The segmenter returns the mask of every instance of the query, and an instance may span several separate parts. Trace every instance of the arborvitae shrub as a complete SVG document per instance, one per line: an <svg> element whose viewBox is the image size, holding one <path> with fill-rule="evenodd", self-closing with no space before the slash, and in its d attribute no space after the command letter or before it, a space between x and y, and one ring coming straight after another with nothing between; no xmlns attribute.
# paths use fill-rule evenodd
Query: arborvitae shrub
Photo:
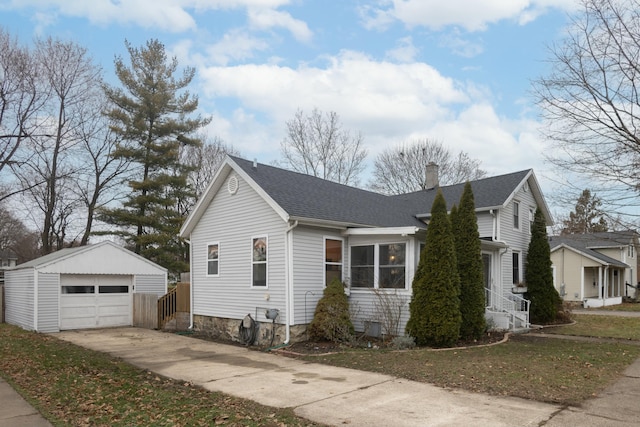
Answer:
<svg viewBox="0 0 640 427"><path fill-rule="evenodd" d="M452 346L458 341L461 319L459 303L459 278L457 267L455 248L451 224L447 212L446 203L442 194L439 190L432 207L431 218L427 228L426 243L421 255L419 264L412 284L413 290L412 299L410 305L410 316L406 329L409 335L415 337L417 345L428 345L438 347Z"/></svg>
<svg viewBox="0 0 640 427"><path fill-rule="evenodd" d="M553 284L553 280L552 265L550 257L550 248L546 231L546 223L544 215L538 207L535 213L534 220L531 231L531 239L529 244L525 269L525 277L527 288L526 297L531 301L530 314L530 322L541 324L551 323L555 321L557 312L562 302L560 297Z"/></svg>
<svg viewBox="0 0 640 427"><path fill-rule="evenodd" d="M460 334L462 339L479 339L486 329L485 310L486 303L481 246L476 215L474 198L471 186L467 181L462 195L458 209L452 212L451 216L455 239L458 270L460 278L460 308L462 319Z"/></svg>
<svg viewBox="0 0 640 427"><path fill-rule="evenodd" d="M313 319L309 326L308 332L311 339L318 340L324 340L336 342L346 342L351 340L354 334L354 328L350 318L349 304L347 296L344 292L344 285L339 279L335 279L324 289L323 296L318 302L315 311Z"/></svg>

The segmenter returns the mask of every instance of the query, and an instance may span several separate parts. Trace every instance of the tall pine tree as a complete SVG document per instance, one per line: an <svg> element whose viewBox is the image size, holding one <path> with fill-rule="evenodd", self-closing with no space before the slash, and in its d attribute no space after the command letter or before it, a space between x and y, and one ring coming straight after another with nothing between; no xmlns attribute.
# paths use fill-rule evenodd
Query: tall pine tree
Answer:
<svg viewBox="0 0 640 427"><path fill-rule="evenodd" d="M459 207L451 218L454 231L458 270L460 278L460 308L462 319L460 334L463 339L479 339L486 329L485 312L485 298L483 269L480 238L475 211L475 203L471 184L466 182Z"/></svg>
<svg viewBox="0 0 640 427"><path fill-rule="evenodd" d="M149 41L142 48L135 48L126 42L130 58L128 67L120 56L115 61L115 71L122 87L106 87L105 92L112 105L105 114L113 121L112 130L123 139L112 156L132 161L135 170L129 180L130 193L121 208L105 209L101 215L101 220L119 227L118 234L124 237L137 253L165 267L174 274L188 270L188 262L184 244L177 236L184 219L178 210L178 201L192 191L187 184L188 169L179 162L180 145L199 145L201 141L191 136L210 121L199 116L189 118L198 107L198 98L185 90L195 75L195 68L185 68L180 76L176 77L178 63L175 58L167 59L164 44L155 39Z"/></svg>
<svg viewBox="0 0 640 427"><path fill-rule="evenodd" d="M530 314L531 322L543 324L552 322L555 320L559 304L561 304L561 300L558 293L554 287L553 282L552 264L550 257L550 248L546 231L546 223L544 215L538 207L535 213L534 220L531 231L531 239L529 244L525 268L525 276L527 288L527 298L531 301Z"/></svg>
<svg viewBox="0 0 640 427"><path fill-rule="evenodd" d="M431 219L427 228L426 244L421 254L420 261L412 284L413 292L410 304L410 317L406 327L408 334L416 338L416 344L443 347L454 345L459 337L461 320L459 295L460 289L460 283L457 266L454 240L450 220L447 214L446 202L440 190L439 190L432 206Z"/></svg>

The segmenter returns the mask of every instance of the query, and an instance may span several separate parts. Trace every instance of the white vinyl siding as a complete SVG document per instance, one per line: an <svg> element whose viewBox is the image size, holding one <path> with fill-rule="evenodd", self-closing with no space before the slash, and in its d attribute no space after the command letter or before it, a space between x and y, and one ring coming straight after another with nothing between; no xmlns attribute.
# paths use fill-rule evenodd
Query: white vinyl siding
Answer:
<svg viewBox="0 0 640 427"><path fill-rule="evenodd" d="M491 213L487 212L480 212L476 214L478 225L479 236L482 238L489 238L493 236L495 231L494 228L494 217Z"/></svg>
<svg viewBox="0 0 640 427"><path fill-rule="evenodd" d="M404 335L404 326L409 318L409 304L411 297L411 284L419 259L419 247L420 243L415 237L385 236L351 236L346 243L348 247L371 244L383 244L406 243L405 273L407 284L407 289L380 289L376 292L383 292L392 295L392 298L402 301L402 309L399 334ZM364 331L366 323L372 321L381 321L381 315L376 304L380 302L375 290L368 288L356 288L352 287L350 291L350 302L354 316L354 326L357 331ZM350 260L345 260L345 271L350 271Z"/></svg>
<svg viewBox="0 0 640 427"><path fill-rule="evenodd" d="M236 194L230 194L227 189L228 176L190 236L192 251L191 288L194 307L193 314L214 317L240 319L249 314L256 317L256 308L276 308L281 312L276 322L284 323L286 316L285 297L286 277L285 254L285 239L287 224L241 177L232 172L238 181ZM270 287L251 287L252 273L251 250L252 238L268 235L268 255L267 274ZM207 277L207 246L213 239L220 244L219 262L221 266L218 277ZM266 321L263 315L264 310L258 310L259 321Z"/></svg>
<svg viewBox="0 0 640 427"><path fill-rule="evenodd" d="M17 325L27 330L35 330L34 319L34 268L23 269L5 272L5 320L7 323Z"/></svg>
<svg viewBox="0 0 640 427"><path fill-rule="evenodd" d="M167 293L167 285L166 276L162 275L136 275L134 278L134 293L140 293L155 294L161 296Z"/></svg>
<svg viewBox="0 0 640 427"><path fill-rule="evenodd" d="M37 331L42 333L59 332L58 324L59 320L59 285L60 275L53 273L38 273L38 306Z"/></svg>
<svg viewBox="0 0 640 427"><path fill-rule="evenodd" d="M529 207L533 207L534 211L537 205L531 191L524 191L521 187L514 195L513 199L505 208L500 210L498 216L500 223L498 226L499 232L496 240L508 242L507 252L502 255L501 260L501 267L502 281L497 283L502 283L502 294L506 296L512 294L513 280L513 251L519 252L520 266L520 281L526 282L524 267L526 260L529 242L531 237L528 227L529 220L528 215ZM520 213L521 227L518 229L513 229L514 214L513 209L514 203L519 203L520 207ZM526 227L522 227L523 221L522 217L524 208L526 207L525 213Z"/></svg>
<svg viewBox="0 0 640 427"><path fill-rule="evenodd" d="M324 281L324 270L325 266L324 257L324 239L330 239L341 240L339 231L299 226L293 229L293 252L294 256L293 273L294 303L296 308L294 312L294 324L307 324L311 322L317 302L322 297L325 286ZM343 274L347 264L346 251L346 243L343 241Z"/></svg>

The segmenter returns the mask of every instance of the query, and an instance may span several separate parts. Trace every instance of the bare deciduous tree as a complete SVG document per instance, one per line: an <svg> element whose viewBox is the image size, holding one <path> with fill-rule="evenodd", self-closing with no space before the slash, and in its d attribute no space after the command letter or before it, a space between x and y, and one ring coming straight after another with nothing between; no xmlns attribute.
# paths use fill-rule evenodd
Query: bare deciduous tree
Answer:
<svg viewBox="0 0 640 427"><path fill-rule="evenodd" d="M363 145L363 139L360 133L353 134L342 128L337 112L324 113L314 108L308 116L301 110L297 111L293 119L286 122L287 134L281 145L282 165L289 169L347 185L357 185L359 181L359 175L364 169L364 162L367 152Z"/></svg>
<svg viewBox="0 0 640 427"><path fill-rule="evenodd" d="M185 215L189 213L195 204L215 175L227 154L234 155L239 155L239 153L233 146L225 144L223 140L218 137L211 138L206 135L200 135L199 137L204 143L198 146L183 146L181 152L181 162L191 168L187 181L193 190L195 197L191 198L181 203L180 211Z"/></svg>
<svg viewBox="0 0 640 427"><path fill-rule="evenodd" d="M38 124L37 114L46 98L46 94L38 84L38 65L29 51L18 44L17 40L0 28L0 176L4 185L0 190L0 201L20 192L17 188L11 187L13 174L11 170L19 167L20 161L16 158L24 141L37 132Z"/></svg>
<svg viewBox="0 0 640 427"><path fill-rule="evenodd" d="M480 168L480 161L469 157L466 153L460 152L456 155L437 141L426 139L401 145L397 147L388 149L379 154L374 163L373 177L368 185L371 190L386 194L402 194L420 190L425 188L426 180L426 165L432 162L439 166L439 183L444 186L478 179L485 176L486 172Z"/></svg>
<svg viewBox="0 0 640 427"><path fill-rule="evenodd" d="M637 197L640 181L637 171L640 166L640 60L640 0L581 0L582 10L574 17L564 40L550 49L552 70L534 83L534 91L547 123L544 130L553 147L558 149L548 157L561 171L568 171L589 179L591 185L605 201L611 213L630 204L637 205Z"/></svg>
<svg viewBox="0 0 640 427"><path fill-rule="evenodd" d="M75 190L85 210L85 224L80 241L80 245L86 245L94 227L94 217L98 209L117 199L123 193L121 184L124 176L128 173L130 164L129 160L122 158L117 158L112 155L121 139L110 129L108 120L103 113L106 106L103 99L96 97L86 101L87 108L78 111L79 125L76 130L81 142L81 149L78 154L82 164L79 175L75 182Z"/></svg>
<svg viewBox="0 0 640 427"><path fill-rule="evenodd" d="M25 188L31 188L27 193L32 203L37 206L41 214L41 223L40 227L42 252L46 254L58 249L64 245L75 210L79 207L79 200L73 192L73 184L81 169L75 149L80 149L82 120L87 116L82 111L95 107L91 100L101 96L101 70L94 65L86 49L72 42L64 42L50 38L36 41L35 56L40 73L38 84L47 98L37 114L44 119L39 126L42 131L39 135L31 135L28 142L30 151L29 156L24 159L20 169L16 171ZM40 185L33 187L34 182Z"/></svg>

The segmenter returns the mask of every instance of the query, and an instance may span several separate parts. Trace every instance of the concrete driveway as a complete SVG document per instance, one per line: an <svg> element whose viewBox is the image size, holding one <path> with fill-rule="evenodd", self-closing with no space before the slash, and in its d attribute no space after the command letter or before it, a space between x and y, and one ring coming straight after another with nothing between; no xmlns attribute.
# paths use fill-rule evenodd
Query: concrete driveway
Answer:
<svg viewBox="0 0 640 427"><path fill-rule="evenodd" d="M273 407L294 408L296 414L316 422L334 425L367 426L492 426L539 426L548 422L562 410L559 406L515 398L490 396L462 391L447 390L430 385L379 374L306 362L280 356L248 350L241 347L220 344L174 334L135 328L116 328L97 330L70 331L54 334L59 338L87 348L111 354L129 363L167 377L191 382L212 391L218 391Z"/></svg>

